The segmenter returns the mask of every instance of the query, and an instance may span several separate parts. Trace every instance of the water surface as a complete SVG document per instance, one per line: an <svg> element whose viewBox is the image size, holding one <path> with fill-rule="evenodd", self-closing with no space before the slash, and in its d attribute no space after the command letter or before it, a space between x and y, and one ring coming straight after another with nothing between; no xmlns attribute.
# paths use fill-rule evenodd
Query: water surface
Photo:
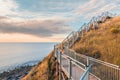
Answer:
<svg viewBox="0 0 120 80"><path fill-rule="evenodd" d="M8 70L15 67L19 65L32 63L38 62L43 59L43 58L49 54L54 47L54 45L57 43L0 43L0 72L5 71L3 70Z"/></svg>

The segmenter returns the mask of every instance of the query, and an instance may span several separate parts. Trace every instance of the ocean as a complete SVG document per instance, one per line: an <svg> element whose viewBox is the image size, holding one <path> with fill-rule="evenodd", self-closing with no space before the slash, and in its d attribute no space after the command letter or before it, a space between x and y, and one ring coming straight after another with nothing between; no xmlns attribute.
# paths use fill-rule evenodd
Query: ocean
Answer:
<svg viewBox="0 0 120 80"><path fill-rule="evenodd" d="M58 44L56 43L0 43L0 73L4 71L7 71L13 69L18 66L27 65L32 65L36 64L49 54L53 49L55 44Z"/></svg>

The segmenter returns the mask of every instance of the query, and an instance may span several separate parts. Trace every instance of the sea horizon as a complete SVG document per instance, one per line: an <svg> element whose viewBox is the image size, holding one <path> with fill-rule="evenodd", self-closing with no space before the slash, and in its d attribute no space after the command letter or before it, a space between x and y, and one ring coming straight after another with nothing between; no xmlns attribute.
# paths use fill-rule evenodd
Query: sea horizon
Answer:
<svg viewBox="0 0 120 80"><path fill-rule="evenodd" d="M57 44L57 42L0 42L0 64L1 62L0 67L0 73L2 73L4 71L8 71L13 69L19 66L28 65L32 65L36 64L46 57L53 49L55 44Z"/></svg>

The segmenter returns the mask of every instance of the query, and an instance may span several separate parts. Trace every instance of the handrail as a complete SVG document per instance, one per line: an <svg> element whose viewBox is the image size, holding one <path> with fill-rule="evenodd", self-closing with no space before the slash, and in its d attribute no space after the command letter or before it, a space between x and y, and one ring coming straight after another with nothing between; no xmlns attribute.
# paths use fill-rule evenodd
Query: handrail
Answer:
<svg viewBox="0 0 120 80"><path fill-rule="evenodd" d="M81 78L79 79L81 80L85 80L86 76L89 76L89 74L88 74L92 66L92 64L89 65L89 66L83 74Z"/></svg>
<svg viewBox="0 0 120 80"><path fill-rule="evenodd" d="M86 65L70 57L64 54L63 55L62 53L63 57L73 60L72 61L77 63L85 67L86 67Z"/></svg>
<svg viewBox="0 0 120 80"><path fill-rule="evenodd" d="M79 57L87 58L85 59L89 58L89 60L94 61L100 63L104 65L106 65L113 68L118 69L120 69L120 67L117 65L113 64L100 60L87 56L79 53L76 53L75 51L66 47L70 52L73 52L77 54L75 55L81 56Z"/></svg>
<svg viewBox="0 0 120 80"><path fill-rule="evenodd" d="M86 25L86 23L81 26L79 30L78 28L78 31L74 32L72 31L62 42L62 43L69 40L70 38L73 42L74 41L75 43L74 38L72 39L71 37L69 38L70 35L72 35L73 38L73 33L74 34L78 34L76 33L82 32L81 35L82 34L81 38L85 32L89 31L89 29L90 29L92 24L96 24L92 26L94 27L91 28L97 28L95 26L99 27L98 26L98 21L102 21L102 22L106 20L107 18L104 17L110 16L111 17L116 16L111 14L112 13L107 12L103 12L100 16L94 17L90 20L90 23L89 21ZM69 45L66 46L70 47L75 44L73 43ZM79 37L80 36L76 36L76 41ZM103 18L104 18L104 19L103 20ZM87 25L88 24L90 25ZM81 34L79 34L79 35L80 35Z"/></svg>
<svg viewBox="0 0 120 80"><path fill-rule="evenodd" d="M70 35L74 33L74 31L73 31L61 42L63 42L67 39L68 39Z"/></svg>
<svg viewBox="0 0 120 80"><path fill-rule="evenodd" d="M113 71L114 71L116 70L114 69L119 70L115 72L120 73L120 69L119 66L105 62L91 57L85 56L87 55L78 54L73 50L69 49L71 47L75 44L76 40L80 39L80 37L83 37L86 32L88 32L92 27L92 29L96 29L97 26L98 28L99 23L101 23L105 21L107 20L105 19L109 19L106 17L111 17L115 16L108 12L104 13L101 15L97 17L93 17L88 23L81 26L79 30L75 32L71 32L62 42L63 45L62 44L62 48L64 45L64 47L68 48L68 49L70 52L71 55L71 52L76 54L74 55L77 56L78 56L86 60L87 63L91 62L93 63L87 64L85 62L85 64L81 62L80 63L78 59L78 62L76 58L75 59L70 56L64 54L60 55L62 54L59 55L65 57L70 60L70 64L71 64L71 62L75 63L76 65L76 63L81 65L85 67L87 66L85 65L89 66L85 71L81 78L80 79L80 80L84 80L87 75L87 73L88 75L93 74L95 76L97 76L92 73L91 73L90 69L93 69L91 68L92 66L92 64L96 63L94 66L92 67L98 67L96 64L99 65L98 64L102 65L100 67L103 66L105 66L107 68L113 68ZM113 79L118 80L119 77L120 79L119 75L116 76L118 77ZM69 78L73 78L71 76L71 72L67 72L70 74ZM108 69L105 73L109 72ZM113 76L116 77L114 76L116 73L114 74L113 72ZM90 70L90 74L88 74L88 73ZM72 67L70 65L68 66ZM98 74L97 78L99 76ZM78 64L77 66L79 66ZM100 76L99 78L101 78ZM111 76L111 73L110 74Z"/></svg>

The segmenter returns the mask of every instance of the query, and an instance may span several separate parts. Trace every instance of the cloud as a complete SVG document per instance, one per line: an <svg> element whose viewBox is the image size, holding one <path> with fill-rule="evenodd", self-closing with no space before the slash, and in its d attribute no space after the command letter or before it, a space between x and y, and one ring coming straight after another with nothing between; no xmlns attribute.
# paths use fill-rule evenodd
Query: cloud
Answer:
<svg viewBox="0 0 120 80"><path fill-rule="evenodd" d="M49 11L45 13L37 11L33 12L34 11L30 11L26 9L22 9L20 5L21 4L14 0L1 0L0 3L0 34L6 34L4 33L11 34L16 34L16 33L20 34L24 34L29 35L36 36L40 38L41 37L53 37L55 35L65 34L66 33L71 32L71 30L70 26L66 25L66 22L68 22L72 19L64 16L68 15L64 12L64 13L55 12L53 15L53 13L49 13ZM55 6L54 8L56 9ZM39 7L38 5L37 7ZM61 7L63 7L62 5ZM25 4L26 6L26 3Z"/></svg>
<svg viewBox="0 0 120 80"><path fill-rule="evenodd" d="M111 1L113 0L109 1L111 0L99 0L101 1L95 0L89 0L89 1L84 3L83 5L79 6L80 7L76 10L75 10L77 14L82 15L80 16L85 16L85 18L91 18L92 17L100 14L107 11L114 12L116 11L114 10L119 11L120 10L119 7L120 7L120 3L119 5L120 1L118 0Z"/></svg>
<svg viewBox="0 0 120 80"><path fill-rule="evenodd" d="M55 18L57 19L53 19L37 20L31 20L21 21L15 22L15 21L13 22L10 18L2 17L4 18L0 18L0 33L19 33L32 35L40 37L51 37L56 34L63 34L71 31L71 28L67 25L66 25L64 20L62 20Z"/></svg>
<svg viewBox="0 0 120 80"><path fill-rule="evenodd" d="M18 7L18 4L13 1L15 0L0 0L0 14L1 16L5 16L10 14L14 14L15 15L16 14L15 9L19 8Z"/></svg>

